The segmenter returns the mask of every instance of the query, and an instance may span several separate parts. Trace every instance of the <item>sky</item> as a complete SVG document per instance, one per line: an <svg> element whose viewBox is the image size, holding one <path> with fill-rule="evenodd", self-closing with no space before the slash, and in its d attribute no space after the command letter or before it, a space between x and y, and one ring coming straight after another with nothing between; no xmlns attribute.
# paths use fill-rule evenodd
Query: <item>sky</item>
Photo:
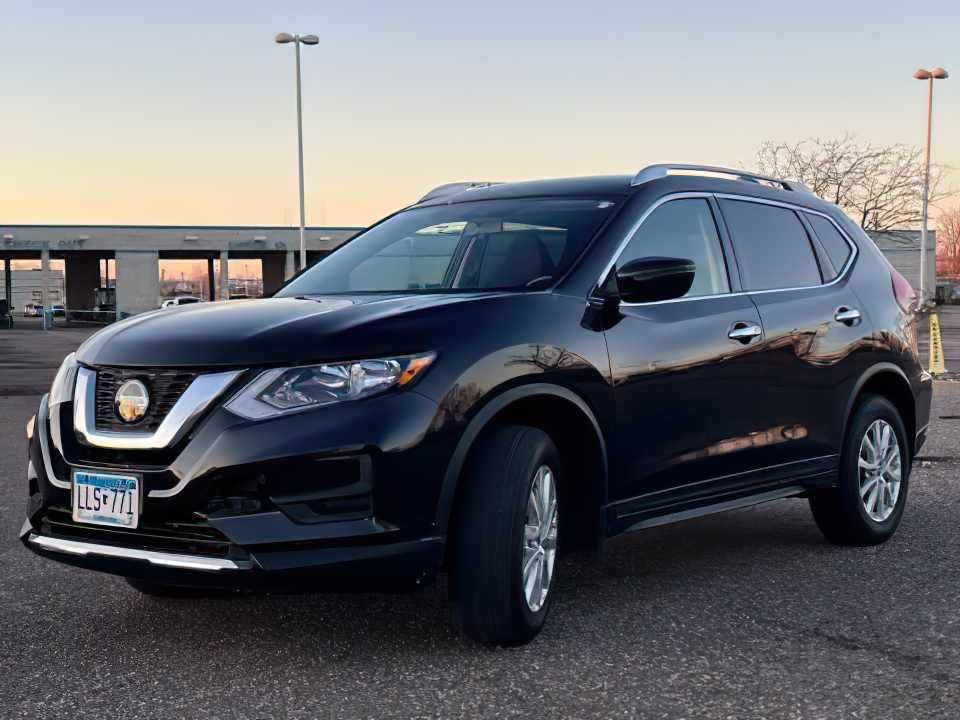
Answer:
<svg viewBox="0 0 960 720"><path fill-rule="evenodd" d="M917 67L942 65L955 76L936 85L933 155L936 161L960 166L960 3L932 0L921 5L887 1L646 3L641 0L430 2L260 2L201 0L152 3L0 0L0 223L295 225L298 221L294 47L272 42L277 31L318 34L320 45L302 49L307 224L338 226L367 225L442 183L464 180L510 180L630 172L655 161L695 162L752 167L759 143L854 134L863 141L921 145L925 128L926 87L910 76ZM950 183L960 188L960 169Z"/></svg>

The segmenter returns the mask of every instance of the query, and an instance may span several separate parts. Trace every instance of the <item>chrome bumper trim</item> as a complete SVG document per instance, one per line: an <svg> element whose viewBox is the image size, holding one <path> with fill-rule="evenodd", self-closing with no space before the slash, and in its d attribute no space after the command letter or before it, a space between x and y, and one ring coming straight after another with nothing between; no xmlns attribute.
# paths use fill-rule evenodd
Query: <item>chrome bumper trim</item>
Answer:
<svg viewBox="0 0 960 720"><path fill-rule="evenodd" d="M248 570L252 568L251 561L234 561L228 559L186 555L121 547L43 536L33 533L28 538L29 543L51 551L74 555L108 557L146 561L153 565L183 569L206 571L239 570Z"/></svg>
<svg viewBox="0 0 960 720"><path fill-rule="evenodd" d="M45 394L41 399L35 430L38 433L42 458L45 472L49 482L56 487L69 490L71 486L70 482L58 479L53 469L49 448L48 429L49 408L48 403L48 394Z"/></svg>
<svg viewBox="0 0 960 720"><path fill-rule="evenodd" d="M154 433L100 431L95 428L96 398L96 371L81 366L78 371L74 399L74 426L88 444L104 448L134 450L161 449L175 443L193 420L203 412L244 370L198 375L176 402Z"/></svg>

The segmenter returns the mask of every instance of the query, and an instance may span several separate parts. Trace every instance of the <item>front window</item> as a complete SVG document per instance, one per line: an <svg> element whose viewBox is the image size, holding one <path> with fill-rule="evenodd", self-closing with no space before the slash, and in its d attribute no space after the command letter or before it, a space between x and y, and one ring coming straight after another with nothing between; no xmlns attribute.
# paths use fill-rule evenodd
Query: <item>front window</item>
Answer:
<svg viewBox="0 0 960 720"><path fill-rule="evenodd" d="M685 297L692 297L726 293L730 290L724 257L716 225L708 201L702 198L689 198L670 201L658 207L642 224L616 263L621 266L632 260L647 257L669 257L692 260L695 264L694 280Z"/></svg>
<svg viewBox="0 0 960 720"><path fill-rule="evenodd" d="M283 288L276 296L354 293L467 291L503 289L541 289L551 285L571 266L616 204L608 199L527 199L478 201L418 208L401 212L363 233Z"/></svg>

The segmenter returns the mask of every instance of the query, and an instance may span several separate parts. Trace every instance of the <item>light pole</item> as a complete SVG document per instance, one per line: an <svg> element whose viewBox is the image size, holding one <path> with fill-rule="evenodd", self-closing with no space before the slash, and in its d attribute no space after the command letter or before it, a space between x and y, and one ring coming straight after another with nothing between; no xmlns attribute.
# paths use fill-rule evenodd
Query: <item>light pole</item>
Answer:
<svg viewBox="0 0 960 720"><path fill-rule="evenodd" d="M925 279L925 259L927 243L927 235L930 168L933 94L934 79L946 79L948 75L947 71L940 66L931 70L919 69L912 75L915 79L928 81L928 98L927 127L925 149L925 159L922 206L922 220L920 258L920 296L921 306L925 301L924 289Z"/></svg>
<svg viewBox="0 0 960 720"><path fill-rule="evenodd" d="M300 44L311 45L317 45L320 39L315 35L304 35L284 33L280 33L275 36L275 42L279 44L293 43L295 47L297 116L299 178L300 226L300 269L303 270L306 266L305 223L304 176L302 120L301 93L300 48Z"/></svg>

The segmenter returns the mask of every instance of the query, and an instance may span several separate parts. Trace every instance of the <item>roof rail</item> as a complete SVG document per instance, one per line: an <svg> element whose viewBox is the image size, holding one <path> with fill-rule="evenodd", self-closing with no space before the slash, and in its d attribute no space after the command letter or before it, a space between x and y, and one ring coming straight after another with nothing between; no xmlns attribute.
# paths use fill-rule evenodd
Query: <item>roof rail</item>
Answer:
<svg viewBox="0 0 960 720"><path fill-rule="evenodd" d="M461 182L444 184L433 189L417 201L417 204L432 200L457 194L468 190L487 187L503 183L492 181L480 181L478 182Z"/></svg>
<svg viewBox="0 0 960 720"><path fill-rule="evenodd" d="M711 174L726 175L738 180L760 184L771 184L789 191L796 191L811 192L807 186L797 181L780 179L741 170L706 165L665 163L650 165L638 172L631 182L631 186L638 186L658 178L665 177L674 172L681 174L707 173Z"/></svg>

